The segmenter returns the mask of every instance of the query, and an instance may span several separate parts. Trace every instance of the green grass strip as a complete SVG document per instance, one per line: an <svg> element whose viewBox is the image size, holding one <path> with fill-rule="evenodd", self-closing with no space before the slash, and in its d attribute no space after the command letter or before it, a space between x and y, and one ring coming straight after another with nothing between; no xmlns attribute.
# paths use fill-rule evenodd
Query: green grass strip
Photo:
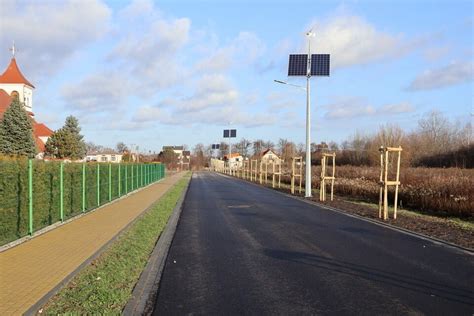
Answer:
<svg viewBox="0 0 474 316"><path fill-rule="evenodd" d="M140 218L102 254L76 276L46 304L41 314L89 314L120 314L130 298L134 287L147 263L149 257L177 202L190 179L190 175L187 175L171 188L157 203L152 209Z"/></svg>

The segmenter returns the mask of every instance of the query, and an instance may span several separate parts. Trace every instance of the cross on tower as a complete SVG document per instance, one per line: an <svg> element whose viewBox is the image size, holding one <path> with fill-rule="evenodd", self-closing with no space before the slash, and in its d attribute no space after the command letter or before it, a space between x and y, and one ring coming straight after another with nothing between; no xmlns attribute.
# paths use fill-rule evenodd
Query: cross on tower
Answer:
<svg viewBox="0 0 474 316"><path fill-rule="evenodd" d="M12 53L12 57L14 58L15 56L15 52L17 51L15 46L15 42L13 41L12 47L9 49Z"/></svg>

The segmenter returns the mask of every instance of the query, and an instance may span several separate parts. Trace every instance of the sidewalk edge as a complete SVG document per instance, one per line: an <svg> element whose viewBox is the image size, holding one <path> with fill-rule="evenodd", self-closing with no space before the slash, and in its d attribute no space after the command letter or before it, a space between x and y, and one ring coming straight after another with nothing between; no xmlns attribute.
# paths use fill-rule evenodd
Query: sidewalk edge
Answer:
<svg viewBox="0 0 474 316"><path fill-rule="evenodd" d="M140 277L133 291L130 299L123 310L121 315L151 315L154 307L154 302L158 293L159 286L166 261L177 227L181 214L184 201L192 181L192 175L187 186L176 204L174 209L163 232L160 236L151 254L147 264Z"/></svg>

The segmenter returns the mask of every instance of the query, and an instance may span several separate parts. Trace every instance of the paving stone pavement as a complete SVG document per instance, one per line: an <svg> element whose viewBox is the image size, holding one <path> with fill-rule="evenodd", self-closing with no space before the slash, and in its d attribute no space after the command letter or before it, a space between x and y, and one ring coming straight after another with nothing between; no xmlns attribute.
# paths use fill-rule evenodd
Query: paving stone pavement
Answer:
<svg viewBox="0 0 474 316"><path fill-rule="evenodd" d="M12 248L0 253L0 315L15 315L22 314L37 302L107 243L132 221L157 200L185 174L177 173L165 178L161 181L133 193L126 197L104 206L94 211Z"/></svg>

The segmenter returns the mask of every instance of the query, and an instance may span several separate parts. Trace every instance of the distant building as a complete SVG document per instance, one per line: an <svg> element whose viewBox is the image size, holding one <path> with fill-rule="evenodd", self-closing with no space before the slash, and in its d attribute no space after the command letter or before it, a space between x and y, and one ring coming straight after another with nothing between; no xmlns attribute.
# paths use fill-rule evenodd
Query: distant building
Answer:
<svg viewBox="0 0 474 316"><path fill-rule="evenodd" d="M13 45L12 50L13 56L7 68L0 76L0 119L2 119L5 112L12 102L14 97L18 97L21 103L23 101L24 108L32 119L34 137L38 152L37 158L43 158L46 143L48 139L54 132L44 124L36 122L33 111L33 92L35 88L24 76L21 72L18 66L14 55L15 53L15 48Z"/></svg>
<svg viewBox="0 0 474 316"><path fill-rule="evenodd" d="M181 160L183 155L184 147L185 146L163 146L162 149L163 152L167 150L173 150L174 153L178 155L178 159Z"/></svg>
<svg viewBox="0 0 474 316"><path fill-rule="evenodd" d="M224 156L224 161L232 168L239 168L243 166L243 163L244 159L240 153L231 153L230 155L228 154Z"/></svg>
<svg viewBox="0 0 474 316"><path fill-rule="evenodd" d="M261 153L260 158L263 162L270 163L272 162L279 163L281 162L281 159L272 149L268 149Z"/></svg>
<svg viewBox="0 0 474 316"><path fill-rule="evenodd" d="M89 152L86 154L85 161L88 162L101 162L120 163L122 160L123 154L112 151L106 151L102 152Z"/></svg>

